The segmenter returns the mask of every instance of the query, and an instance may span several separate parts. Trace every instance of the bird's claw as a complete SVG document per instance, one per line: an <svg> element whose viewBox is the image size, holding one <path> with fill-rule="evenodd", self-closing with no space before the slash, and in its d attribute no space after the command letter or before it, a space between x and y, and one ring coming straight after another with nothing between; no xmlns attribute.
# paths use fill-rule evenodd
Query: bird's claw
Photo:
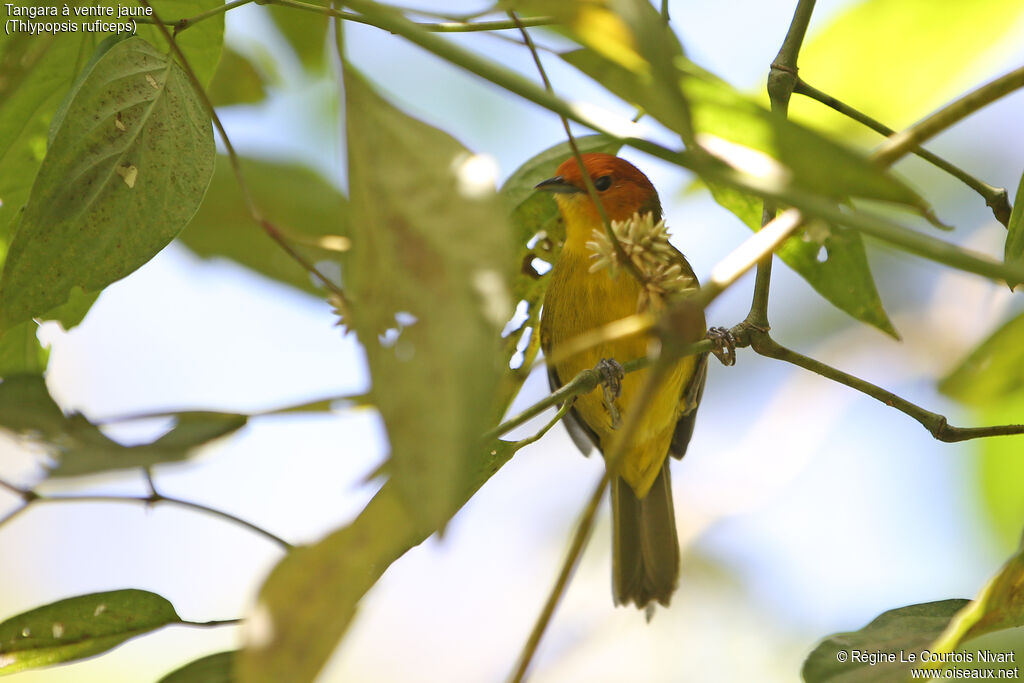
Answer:
<svg viewBox="0 0 1024 683"><path fill-rule="evenodd" d="M721 327L712 327L708 329L707 338L711 340L714 345L710 352L724 365L729 366L735 365L736 360L736 339L729 329Z"/></svg>
<svg viewBox="0 0 1024 683"><path fill-rule="evenodd" d="M616 402L621 394L622 382L625 373L621 365L613 359L601 359L596 368L601 376L601 384L603 393L604 403L609 412L613 429L618 428L621 422L621 417Z"/></svg>

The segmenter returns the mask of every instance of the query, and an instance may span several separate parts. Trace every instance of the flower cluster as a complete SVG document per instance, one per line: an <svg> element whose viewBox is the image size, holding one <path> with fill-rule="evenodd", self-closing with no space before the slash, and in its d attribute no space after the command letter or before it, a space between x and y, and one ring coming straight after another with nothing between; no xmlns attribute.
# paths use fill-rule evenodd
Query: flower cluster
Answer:
<svg viewBox="0 0 1024 683"><path fill-rule="evenodd" d="M641 310L647 308L651 301L659 301L666 296L696 287L695 279L684 269L681 255L670 245L664 220L654 221L654 214L649 212L644 214L635 214L628 220L611 222L612 230L623 252L630 260L643 279L638 305ZM591 273L607 268L611 277L616 277L623 264L620 255L605 232L601 230L595 230L591 241L587 242L593 262L589 269Z"/></svg>

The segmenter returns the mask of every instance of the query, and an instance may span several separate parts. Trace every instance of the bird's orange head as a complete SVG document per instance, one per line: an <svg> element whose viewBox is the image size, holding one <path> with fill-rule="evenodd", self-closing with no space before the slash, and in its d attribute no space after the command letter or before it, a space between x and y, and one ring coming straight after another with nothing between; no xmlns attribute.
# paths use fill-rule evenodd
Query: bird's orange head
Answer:
<svg viewBox="0 0 1024 683"><path fill-rule="evenodd" d="M583 170L573 156L558 166L555 176L538 184L537 189L553 192L561 212L567 223L567 230L572 233L575 225L585 226L588 239L590 230L601 226L601 218L586 188L583 178L584 169L591 180L601 201L609 220L622 221L629 219L635 213L643 214L653 212L656 221L662 217L662 211L657 192L647 177L631 163L612 155L600 153L582 154Z"/></svg>

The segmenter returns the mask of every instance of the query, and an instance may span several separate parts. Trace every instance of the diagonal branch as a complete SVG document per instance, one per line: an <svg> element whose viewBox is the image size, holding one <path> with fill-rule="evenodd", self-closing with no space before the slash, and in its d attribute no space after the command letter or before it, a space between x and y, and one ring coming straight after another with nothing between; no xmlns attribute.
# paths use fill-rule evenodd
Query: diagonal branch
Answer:
<svg viewBox="0 0 1024 683"><path fill-rule="evenodd" d="M963 170L928 150L918 147L912 152L961 181L983 197L998 221L1004 225L1008 225L1011 209L1006 189L992 186L974 177ZM885 136L895 135L896 131L845 103L815 88L798 77L794 92L815 100Z"/></svg>
<svg viewBox="0 0 1024 683"><path fill-rule="evenodd" d="M950 425L945 416L926 410L878 386L784 347L772 339L766 331L747 328L740 332L745 336L744 343L748 343L760 355L789 363L861 392L911 417L927 429L935 439L945 442L956 442L985 437L1024 434L1024 424L1014 424L963 428Z"/></svg>

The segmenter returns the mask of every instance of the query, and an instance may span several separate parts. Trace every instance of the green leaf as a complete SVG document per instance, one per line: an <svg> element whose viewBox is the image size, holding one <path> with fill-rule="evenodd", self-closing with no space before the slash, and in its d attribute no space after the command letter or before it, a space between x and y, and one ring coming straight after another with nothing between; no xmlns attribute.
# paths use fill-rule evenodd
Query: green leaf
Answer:
<svg viewBox="0 0 1024 683"><path fill-rule="evenodd" d="M105 652L132 638L181 621L170 602L156 594L142 590L127 589L79 596L52 603L10 618L0 624L0 675L81 659Z"/></svg>
<svg viewBox="0 0 1024 683"><path fill-rule="evenodd" d="M313 678L347 628L363 595L395 560L430 536L436 528L402 497L394 482L389 480L351 524L332 533L317 544L294 551L276 567L260 592L260 618L271 618L273 641L249 646L242 654L239 667L245 680L266 681ZM550 230L557 240L557 209L549 197L533 191L537 183L553 175L556 167L571 154L566 142L539 153L514 171L499 192L513 213L513 228L520 251L509 259L518 266L531 257L524 244L541 229ZM468 469L467 485L461 486L448 514L453 514L517 451L519 444L496 440L482 459L476 451ZM535 324L546 278L535 279L519 273L512 281L517 296L530 299L530 319L519 330ZM621 143L602 136L587 136L576 140L581 151L615 153ZM499 417L517 392L524 376L509 372L498 393ZM537 334L533 336L524 367L529 367L536 352ZM516 345L506 341L506 361Z"/></svg>
<svg viewBox="0 0 1024 683"><path fill-rule="evenodd" d="M345 85L352 237L352 254L344 280L351 300L351 323L367 353L372 380L371 396L386 424L391 450L388 473L407 504L437 529L447 523L480 445L479 438L488 428L496 409L496 391L501 375L499 332L511 315L508 265L513 252L506 212L487 176L478 176L481 161L450 136L402 113L380 98L352 68L346 68Z"/></svg>
<svg viewBox="0 0 1024 683"><path fill-rule="evenodd" d="M213 170L214 150L210 120L179 66L141 39L131 37L111 47L89 70L70 102L33 185L28 203L17 224L0 281L0 328L6 328L63 304L75 285L92 294L135 270L163 248L186 224L199 205Z"/></svg>
<svg viewBox="0 0 1024 683"><path fill-rule="evenodd" d="M42 347L37 337L38 324L34 321L30 320L15 326L0 337L0 378L23 374L40 374L44 372L47 365L49 352Z"/></svg>
<svg viewBox="0 0 1024 683"><path fill-rule="evenodd" d="M260 630L266 629L267 638L249 643L237 660L238 679L253 683L277 683L281 681L308 681L314 679L345 632L362 597L396 559L431 535L437 527L409 505L392 480L383 486L352 523L330 534L316 544L291 551L273 570L261 590L256 612L248 618L260 622ZM460 490L455 509L462 506L513 454L514 444L498 440L482 458L478 450L465 487Z"/></svg>
<svg viewBox="0 0 1024 683"><path fill-rule="evenodd" d="M974 455L971 461L976 466L977 501L986 513L998 543L1002 546L1011 546L1019 540L1024 512L1024 458L1020 458L1022 437L1008 437L977 439L971 442ZM988 402L978 409L969 412L973 424L1005 424L1020 423L1024 414L1024 392L1018 392L999 399Z"/></svg>
<svg viewBox="0 0 1024 683"><path fill-rule="evenodd" d="M6 38L0 44L0 201L0 262L8 249L10 223L27 200L32 184L46 151L47 132L54 112L82 65L77 50L76 41L63 39L64 35L54 37L17 34Z"/></svg>
<svg viewBox="0 0 1024 683"><path fill-rule="evenodd" d="M538 183L553 176L558 166L573 154L568 143L561 143L539 153L524 163L507 179L499 192L510 208L516 250L510 266L516 271L511 286L513 298L518 302L519 312L527 315L515 329L506 330L503 357L507 366L514 365L516 370L523 368L523 372L507 371L500 395L505 399L493 421L499 420L531 368L539 346L538 328L541 305L549 280L538 271L534 264L537 259L553 265L560 251L564 235L564 226L555 203L549 195L534 191ZM576 143L580 153L597 152L616 154L621 147L621 142L602 135L578 137Z"/></svg>
<svg viewBox="0 0 1024 683"><path fill-rule="evenodd" d="M207 92L212 104L217 107L244 104L251 104L263 101L266 95L262 76L249 60L233 50L229 48L224 51L217 70Z"/></svg>
<svg viewBox="0 0 1024 683"><path fill-rule="evenodd" d="M997 631L1024 626L1024 593L1021 589L1024 584L1024 545L1022 545L1000 570L982 589L974 600L955 615L943 633L930 647L935 652L951 652L967 640Z"/></svg>
<svg viewBox="0 0 1024 683"><path fill-rule="evenodd" d="M267 8L274 23L293 49L306 70L316 72L323 71L327 65L325 44L329 20L328 15L299 10L291 7L270 5ZM322 5L315 0L310 4Z"/></svg>
<svg viewBox="0 0 1024 683"><path fill-rule="evenodd" d="M227 651L206 656L189 663L169 673L156 683L232 683L236 682L234 662L238 651Z"/></svg>
<svg viewBox="0 0 1024 683"><path fill-rule="evenodd" d="M980 405L1000 401L1024 389L1024 313L1004 324L977 347L950 373L940 381L939 388L942 392L962 402Z"/></svg>
<svg viewBox="0 0 1024 683"><path fill-rule="evenodd" d="M804 663L802 673L806 683L840 682L853 683L859 681L903 683L910 676L910 669L939 668L942 663L921 661L920 653L925 650L938 654L953 652L969 640L998 631L1024 626L1024 593L1020 589L1024 581L1024 545L985 586L974 600L953 599L908 606L885 612L861 630L829 636L813 650ZM864 656L873 653L890 654L897 661L865 661Z"/></svg>
<svg viewBox="0 0 1024 683"><path fill-rule="evenodd" d="M826 638L809 654L802 667L803 680L807 683L905 683L911 668L921 668L921 662L899 661L900 653L917 655L923 650L928 649L946 627L952 617L970 602L962 598L912 605L885 612L859 631L834 634ZM868 655L879 652L893 654L898 661L877 661L872 663L852 654L862 652Z"/></svg>
<svg viewBox="0 0 1024 683"><path fill-rule="evenodd" d="M174 414L175 423L172 429L152 443L128 447L120 445L107 437L95 426L80 415L65 416L49 394L43 377L39 375L17 375L5 379L0 385L0 429L37 442L58 460L51 476L75 476L127 468L146 467L161 463L184 460L197 448L213 440L232 433L246 424L247 416L223 413L194 411Z"/></svg>
<svg viewBox="0 0 1024 683"><path fill-rule="evenodd" d="M923 212L928 208L920 196L889 172L880 168L865 156L766 109L725 82L682 57L676 57L672 65L675 69L675 91L681 90L690 106L693 124L699 134L710 136L699 140L715 155L739 169L758 175L769 174L777 180L837 200L853 197L900 203ZM638 78L636 74L604 58L593 50L586 48L562 54L563 59L620 97L639 106L671 129L681 133L679 100L654 81ZM762 153L779 162L786 170L772 170L762 162L746 161L757 156L750 151ZM714 142L716 138L741 146L739 150Z"/></svg>
<svg viewBox="0 0 1024 683"><path fill-rule="evenodd" d="M1022 176L1017 191L1008 225L1008 232L1004 248L1004 261L1008 264L1024 264L1024 173ZM1011 290L1019 283L1009 282Z"/></svg>
<svg viewBox="0 0 1024 683"><path fill-rule="evenodd" d="M779 258L802 277L830 303L858 320L872 325L898 339L899 336L885 311L873 279L860 233L838 226L833 226L822 232L821 243L798 235L787 239L777 251ZM760 199L719 184L709 183L708 186L715 200L738 217L755 232L761 228L762 204Z"/></svg>
<svg viewBox="0 0 1024 683"><path fill-rule="evenodd" d="M289 240L293 247L314 264L324 261L336 263L349 247L347 207L347 199L318 174L304 166L242 158L240 162L245 180L263 213ZM253 219L245 203L241 189L226 156L217 158L216 169L203 204L179 239L199 256L228 258L263 275L315 295L324 295L324 288L275 242L263 230Z"/></svg>
<svg viewBox="0 0 1024 683"><path fill-rule="evenodd" d="M1006 46L1019 44L1019 21L1024 13L1024 6L1017 0L972 0L969 12L961 5L930 0L860 0L835 13L820 30L813 30L802 48L799 61L800 76L811 84L895 129L904 128L974 85ZM797 120L808 122L835 135L837 139L880 139L865 127L808 98L793 97L789 113Z"/></svg>

